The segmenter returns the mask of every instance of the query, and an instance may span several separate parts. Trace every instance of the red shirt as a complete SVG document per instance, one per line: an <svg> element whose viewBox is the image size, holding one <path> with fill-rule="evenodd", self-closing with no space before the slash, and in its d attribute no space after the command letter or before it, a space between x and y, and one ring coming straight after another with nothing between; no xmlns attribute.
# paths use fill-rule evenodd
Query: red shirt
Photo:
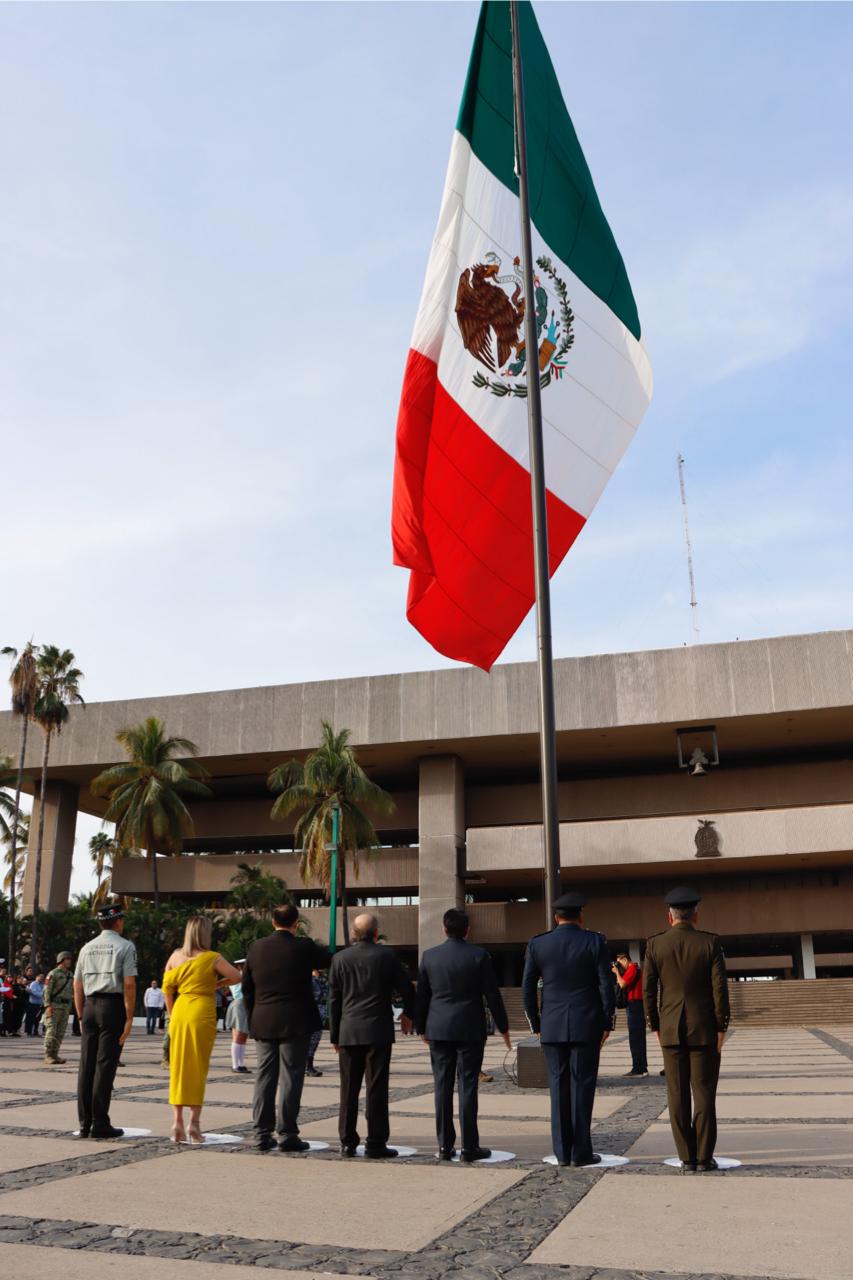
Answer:
<svg viewBox="0 0 853 1280"><path fill-rule="evenodd" d="M631 1002L643 999L642 978L642 974L640 968L635 962L631 962L622 975L628 1001Z"/></svg>

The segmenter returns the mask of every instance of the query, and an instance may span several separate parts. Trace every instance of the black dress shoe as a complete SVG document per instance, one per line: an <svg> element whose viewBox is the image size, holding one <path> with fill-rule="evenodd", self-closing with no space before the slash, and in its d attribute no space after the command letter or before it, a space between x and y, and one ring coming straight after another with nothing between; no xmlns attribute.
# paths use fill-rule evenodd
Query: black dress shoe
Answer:
<svg viewBox="0 0 853 1280"><path fill-rule="evenodd" d="M594 1154L588 1159L578 1161L572 1160L572 1167L587 1167L601 1163L601 1154Z"/></svg>
<svg viewBox="0 0 853 1280"><path fill-rule="evenodd" d="M706 1161L697 1162L696 1171L700 1173L717 1171L720 1167L714 1158Z"/></svg>
<svg viewBox="0 0 853 1280"><path fill-rule="evenodd" d="M281 1152L295 1153L304 1152L310 1150L310 1143L301 1139L297 1136L291 1136L279 1141L278 1147Z"/></svg>
<svg viewBox="0 0 853 1280"><path fill-rule="evenodd" d="M439 1149L437 1153L437 1159L441 1161L451 1161L456 1153L454 1148L450 1149Z"/></svg>
<svg viewBox="0 0 853 1280"><path fill-rule="evenodd" d="M462 1162L469 1163L487 1159L493 1154L490 1148L479 1147L469 1151L462 1150L460 1156Z"/></svg>
<svg viewBox="0 0 853 1280"><path fill-rule="evenodd" d="M357 1152L357 1147L354 1145L348 1145L342 1144L340 1148L340 1156L347 1158L352 1158L356 1156Z"/></svg>
<svg viewBox="0 0 853 1280"><path fill-rule="evenodd" d="M91 1129L91 1137L96 1140L104 1140L121 1138L124 1134L124 1129L111 1126L102 1130Z"/></svg>
<svg viewBox="0 0 853 1280"><path fill-rule="evenodd" d="M365 1156L369 1159L387 1159L396 1158L399 1154L397 1149L386 1146L381 1148L365 1149Z"/></svg>
<svg viewBox="0 0 853 1280"><path fill-rule="evenodd" d="M86 1126L80 1128L74 1136L79 1139L85 1139L89 1138L90 1134L90 1126Z"/></svg>
<svg viewBox="0 0 853 1280"><path fill-rule="evenodd" d="M681 1174L695 1174L697 1171L697 1166L696 1162L691 1162L682 1162L681 1167Z"/></svg>
<svg viewBox="0 0 853 1280"><path fill-rule="evenodd" d="M256 1138L255 1148L259 1151L267 1151L271 1150L277 1145L276 1142L270 1134L262 1134Z"/></svg>
<svg viewBox="0 0 853 1280"><path fill-rule="evenodd" d="M323 1072L312 1065L307 1067L306 1068L306 1075L312 1077L323 1077Z"/></svg>

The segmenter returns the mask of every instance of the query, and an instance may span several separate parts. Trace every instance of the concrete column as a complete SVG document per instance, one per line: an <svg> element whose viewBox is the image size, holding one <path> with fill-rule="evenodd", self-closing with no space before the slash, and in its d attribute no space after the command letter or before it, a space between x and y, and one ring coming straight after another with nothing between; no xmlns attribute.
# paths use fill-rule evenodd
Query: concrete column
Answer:
<svg viewBox="0 0 853 1280"><path fill-rule="evenodd" d="M40 891L40 909L52 912L62 911L68 906L79 792L78 785L59 781L48 781L45 794L45 816ZM22 914L31 914L33 909L36 852L38 837L40 798L37 793L33 806L22 899Z"/></svg>
<svg viewBox="0 0 853 1280"><path fill-rule="evenodd" d="M630 959L638 965L642 963L641 958L641 943L637 940L632 940L629 944L628 948Z"/></svg>
<svg viewBox="0 0 853 1280"><path fill-rule="evenodd" d="M799 946L795 948L795 977L802 979L817 979L813 939L813 934L805 933L799 936Z"/></svg>
<svg viewBox="0 0 853 1280"><path fill-rule="evenodd" d="M449 907L462 907L464 900L464 887L461 873L464 869L465 819L464 773L462 761L456 756L422 757L419 768L419 952L444 940L442 915Z"/></svg>

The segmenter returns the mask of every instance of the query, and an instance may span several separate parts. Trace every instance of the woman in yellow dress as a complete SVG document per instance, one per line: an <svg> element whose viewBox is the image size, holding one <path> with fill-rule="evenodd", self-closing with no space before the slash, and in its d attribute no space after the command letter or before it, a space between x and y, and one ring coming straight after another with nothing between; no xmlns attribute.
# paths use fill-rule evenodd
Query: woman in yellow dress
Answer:
<svg viewBox="0 0 853 1280"><path fill-rule="evenodd" d="M203 1143L200 1120L210 1059L216 1033L216 1010L215 995L219 983L238 983L241 973L211 948L211 921L203 917L193 917L187 922L183 946L171 954L167 963L162 983L169 1019L170 1057L170 1079L169 1102L175 1111L171 1138L175 1143L187 1142L187 1132L184 1126L183 1107L190 1108L189 1141L192 1145Z"/></svg>

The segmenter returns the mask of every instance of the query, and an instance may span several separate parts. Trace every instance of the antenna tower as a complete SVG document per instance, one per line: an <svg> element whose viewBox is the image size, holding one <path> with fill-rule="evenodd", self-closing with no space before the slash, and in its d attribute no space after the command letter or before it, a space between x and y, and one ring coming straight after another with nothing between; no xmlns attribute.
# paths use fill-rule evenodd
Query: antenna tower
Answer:
<svg viewBox="0 0 853 1280"><path fill-rule="evenodd" d="M688 511L684 474L684 459L680 452L677 456L677 462L684 532L687 554L687 558L690 592L690 602L694 640L699 641L698 606L696 598L692 547L689 530Z"/></svg>

